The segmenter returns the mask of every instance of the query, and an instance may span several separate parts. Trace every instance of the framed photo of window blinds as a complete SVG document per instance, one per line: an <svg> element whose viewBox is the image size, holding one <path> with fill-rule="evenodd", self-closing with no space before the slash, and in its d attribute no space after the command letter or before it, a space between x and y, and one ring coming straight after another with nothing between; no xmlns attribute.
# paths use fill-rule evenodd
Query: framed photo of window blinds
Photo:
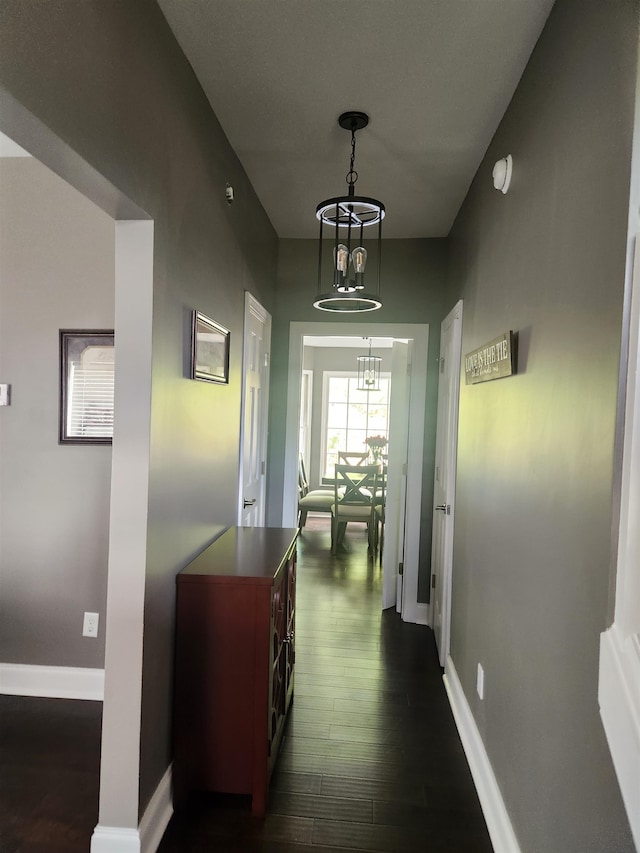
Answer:
<svg viewBox="0 0 640 853"><path fill-rule="evenodd" d="M113 433L114 401L114 330L71 330L60 330L60 396L59 419L59 444L111 444Z"/></svg>

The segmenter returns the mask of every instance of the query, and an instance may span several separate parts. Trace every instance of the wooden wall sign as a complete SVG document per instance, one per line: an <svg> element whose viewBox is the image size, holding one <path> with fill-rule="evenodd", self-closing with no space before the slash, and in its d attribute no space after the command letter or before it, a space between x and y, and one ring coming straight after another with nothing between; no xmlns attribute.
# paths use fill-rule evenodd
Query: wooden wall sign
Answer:
<svg viewBox="0 0 640 853"><path fill-rule="evenodd" d="M503 334L486 344L469 353L465 357L465 374L466 384L473 384L509 376L516 373L514 342L514 332L510 331Z"/></svg>

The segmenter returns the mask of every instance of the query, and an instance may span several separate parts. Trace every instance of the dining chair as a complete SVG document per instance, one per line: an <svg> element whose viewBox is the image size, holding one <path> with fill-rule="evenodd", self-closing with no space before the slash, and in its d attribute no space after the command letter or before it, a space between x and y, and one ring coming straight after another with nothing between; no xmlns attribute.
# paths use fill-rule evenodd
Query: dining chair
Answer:
<svg viewBox="0 0 640 853"><path fill-rule="evenodd" d="M318 489L310 490L309 487L303 455L300 453L299 460L299 469L298 467L299 484L305 490L305 494L317 491L329 491L333 492L333 485L321 485Z"/></svg>
<svg viewBox="0 0 640 853"><path fill-rule="evenodd" d="M375 535L378 546L377 550L379 555L380 564L382 564L383 555L386 500L387 472L387 465L383 464L378 477L378 487L376 491L374 510L376 517L375 521L376 527Z"/></svg>
<svg viewBox="0 0 640 853"><path fill-rule="evenodd" d="M309 490L304 463L302 455L299 457L298 480L298 527L300 531L305 527L308 512L331 513L331 507L334 501L334 491L332 487L327 487L315 490Z"/></svg>
<svg viewBox="0 0 640 853"><path fill-rule="evenodd" d="M336 464L333 502L331 506L332 519L331 538L331 550L334 555L341 542L349 522L359 522L367 525L369 555L374 555L377 547L377 530L378 518L375 512L376 498L380 469L380 465L352 465Z"/></svg>
<svg viewBox="0 0 640 853"><path fill-rule="evenodd" d="M338 463L341 464L353 466L362 466L366 465L369 458L369 452L360 452L338 451Z"/></svg>

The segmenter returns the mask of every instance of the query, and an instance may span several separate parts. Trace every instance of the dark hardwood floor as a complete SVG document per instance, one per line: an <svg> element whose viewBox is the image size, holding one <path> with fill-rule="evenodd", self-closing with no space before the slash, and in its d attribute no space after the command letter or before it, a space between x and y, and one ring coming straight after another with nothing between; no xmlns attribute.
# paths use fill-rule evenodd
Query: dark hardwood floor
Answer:
<svg viewBox="0 0 640 853"><path fill-rule="evenodd" d="M367 559L365 533L352 524L345 541L347 550L331 558L327 521L312 519L299 540L295 696L271 788L267 819L252 819L248 799L201 794L193 796L185 809L173 816L158 853L306 853L342 853L349 850L401 853L490 853L492 847L446 697L431 630L403 623L394 612L380 612L381 568ZM97 822L101 709L100 703L0 695L0 853L88 853L91 834Z"/></svg>
<svg viewBox="0 0 640 853"><path fill-rule="evenodd" d="M99 765L102 703L98 702L1 695L0 701L0 853L88 853L91 836L98 818Z"/></svg>
<svg viewBox="0 0 640 853"><path fill-rule="evenodd" d="M243 853L339 853L346 850L436 853L490 853L492 848L443 685L432 632L425 627L402 623L395 612L380 611L381 569L367 558L364 529L352 524L345 540L346 550L332 558L327 519L310 519L299 541L297 605L295 695L271 788L267 819L251 819L249 799L202 794L192 797L188 807L174 815L158 853L219 851Z"/></svg>

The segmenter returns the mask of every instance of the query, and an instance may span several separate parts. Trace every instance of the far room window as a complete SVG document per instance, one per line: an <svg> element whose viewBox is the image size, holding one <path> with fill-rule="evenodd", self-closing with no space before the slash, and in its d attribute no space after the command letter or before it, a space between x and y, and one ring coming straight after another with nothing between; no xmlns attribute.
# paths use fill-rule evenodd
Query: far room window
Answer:
<svg viewBox="0 0 640 853"><path fill-rule="evenodd" d="M372 435L381 435L388 438L389 410L389 402L391 381L389 372L381 374L379 391L363 391L357 389L357 372L331 372L325 371L323 375L323 452L322 475L329 478L334 477L334 468L340 451L359 452L367 451L365 438Z"/></svg>

